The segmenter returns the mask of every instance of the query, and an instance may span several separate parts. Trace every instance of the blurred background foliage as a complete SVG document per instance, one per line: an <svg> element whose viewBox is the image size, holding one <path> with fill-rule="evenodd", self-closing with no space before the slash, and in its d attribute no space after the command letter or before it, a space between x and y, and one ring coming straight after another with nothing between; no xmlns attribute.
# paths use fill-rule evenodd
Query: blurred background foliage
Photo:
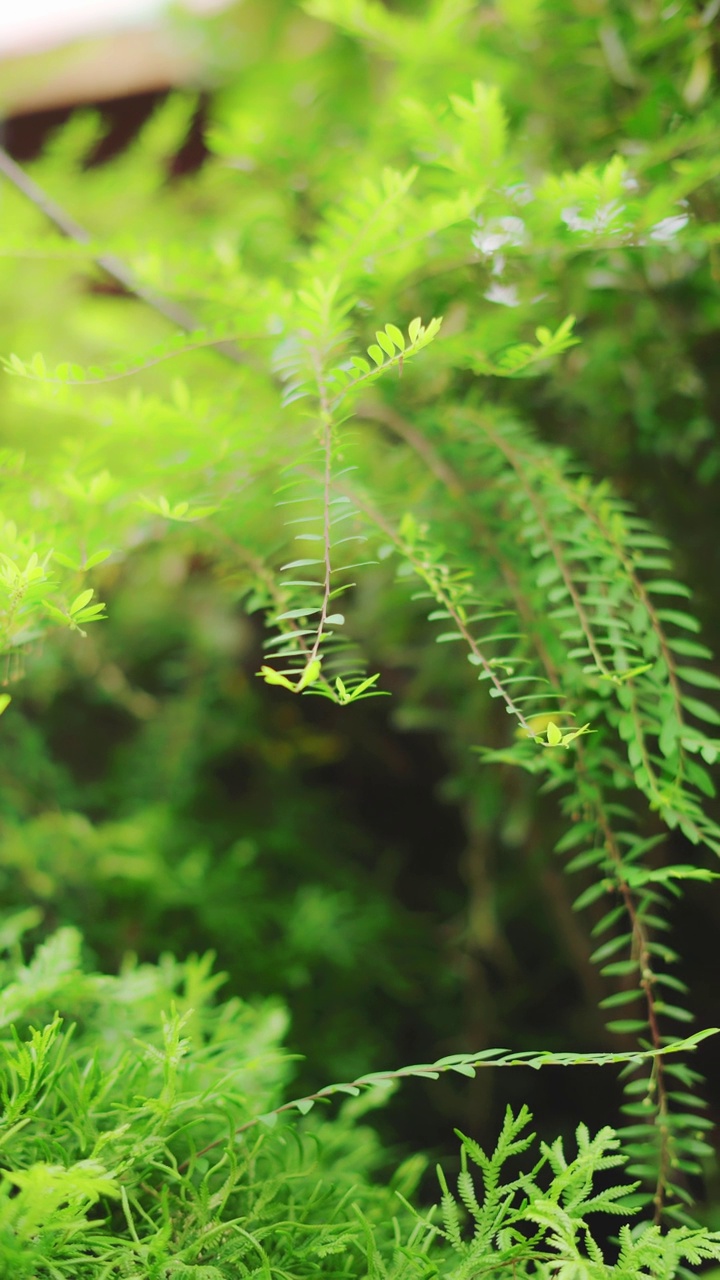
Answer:
<svg viewBox="0 0 720 1280"><path fill-rule="evenodd" d="M129 950L146 959L213 948L230 979L226 992L283 996L290 1013L289 1045L302 1054L297 1089L387 1066L483 1046L596 1048L606 1044L588 933L571 909L572 893L546 852L562 829L553 808L517 770L484 771L470 747L502 741L502 728L479 687L470 692L411 611L394 607L402 591L382 564L368 573L353 604L357 628L392 697L344 710L316 699L293 699L256 681L263 631L226 538L246 542L244 505L239 499L220 536L208 523L170 528L152 515L131 525L108 504L107 547L124 546L93 577L110 615L83 639L71 634L7 663L14 701L0 734L0 887L6 907L38 905L45 929L64 922L81 926L93 961L113 970ZM720 650L717 513L720 508L720 312L717 3L575 0L456 2L475 22L465 64L419 46L413 73L433 102L479 78L499 87L518 159L528 175L627 157L642 176L683 205L695 234L676 246L669 226L641 251L603 238L596 225L583 252L567 228L532 254L509 237L500 285L488 226L423 288L450 341L469 297L485 296L474 329L478 350L499 350L517 331L516 307L577 316L581 344L537 379L487 382L487 399L510 405L547 440L566 444L595 475L608 475L670 539L712 646ZM8 120L6 143L59 202L125 253L146 282L181 294L209 325L230 316L245 286L238 262L279 277L334 196L337 171L356 148L400 164L426 127L408 106L408 139L384 134L373 104L389 76L387 50L352 38L362 6L347 5L347 32L326 26L324 1L250 0L200 25L181 19L205 48L206 83L153 101L141 128L112 142L103 109L70 111L58 127ZM8 233L0 255L0 349L92 364L141 351L167 335L166 322L93 271L85 253L59 240L16 192L2 188ZM200 446L182 438L182 415L202 421L205 387L217 400L224 367L214 352L186 356L191 408L173 362L142 372L117 429L117 465L143 471L143 416L162 392L172 451L149 462L149 487L163 473L171 496L175 453L181 470L190 447L212 451L234 409L230 389ZM92 434L76 398L38 402L1 380L2 444L26 450L39 476L55 443L67 436L67 466L92 471ZM489 1074L473 1084L410 1089L393 1103L393 1135L405 1142L439 1143L448 1119L483 1132L498 1113ZM700 1025L716 1020L717 898L691 886L675 917ZM604 1120L614 1083L544 1079L533 1081L536 1111L551 1131ZM389 392L410 419L443 384L442 349L437 359ZM201 238L214 245L216 270L201 299L193 294L192 243ZM424 4L385 3L389 47ZM253 522L272 538L278 518L264 495L254 497ZM107 411L94 388L85 408L88 424ZM391 439L381 429L377 466L392 465ZM525 1090L508 1073L500 1106ZM44 244L33 257L16 247L31 234ZM78 520L79 500L68 490L68 519ZM233 203L243 205L242 227L233 235Z"/></svg>

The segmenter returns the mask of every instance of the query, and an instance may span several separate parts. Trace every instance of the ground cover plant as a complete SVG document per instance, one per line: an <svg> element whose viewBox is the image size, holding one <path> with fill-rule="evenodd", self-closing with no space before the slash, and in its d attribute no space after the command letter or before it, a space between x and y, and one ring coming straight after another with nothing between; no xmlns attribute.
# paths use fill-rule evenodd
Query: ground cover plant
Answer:
<svg viewBox="0 0 720 1280"><path fill-rule="evenodd" d="M692 1033L693 1005L671 931L676 903L695 885L712 902L720 834L712 773L720 748L713 656L696 633L717 623L706 517L717 497L716 375L708 355L717 326L717 106L712 94L717 7L449 1L396 5L347 0L247 4L190 31L206 43L210 93L202 108L205 163L175 180L170 165L198 108L196 94L171 94L124 153L96 166L103 118L78 112L25 170L3 155L2 632L6 668L0 858L4 903L1 1265L8 1276L231 1278L239 1275L671 1277L720 1256L712 1211L696 1206L712 1153L706 1089L692 1054L712 1043L712 1026ZM386 806L396 792L389 714L398 733L432 732L442 745L446 815L419 858L400 830L343 809L343 761L362 725L371 791L389 774ZM421 1150L397 1154L383 1108L407 1078L438 1092L446 1133L462 1118L459 1155L440 1163L438 1191ZM557 1135L542 1136L542 1082L554 1073L570 1080ZM586 1074L617 1080L619 1109L589 1124ZM224 1001L209 953L214 947L230 977ZM398 1016L413 1054L394 1057ZM300 1077L286 1036L310 1061ZM696 609L676 562L699 589Z"/></svg>

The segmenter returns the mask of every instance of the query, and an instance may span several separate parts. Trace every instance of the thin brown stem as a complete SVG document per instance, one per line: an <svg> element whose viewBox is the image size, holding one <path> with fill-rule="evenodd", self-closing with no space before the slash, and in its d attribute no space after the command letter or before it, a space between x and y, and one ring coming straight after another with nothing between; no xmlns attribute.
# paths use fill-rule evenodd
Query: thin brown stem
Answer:
<svg viewBox="0 0 720 1280"><path fill-rule="evenodd" d="M631 927L635 955L640 975L640 985L645 995L648 1026L652 1045L658 1054L653 1061L657 1124L660 1135L660 1159L653 1201L655 1224L662 1220L671 1157L671 1135L668 1123L669 1106L664 1076L662 1052L663 1046L655 1004L654 979L648 935L645 926L639 916L632 892L624 876L622 858L617 840L597 794L592 802L604 838L606 850L615 869L616 881ZM580 760L583 754L582 747L578 743Z"/></svg>
<svg viewBox="0 0 720 1280"><path fill-rule="evenodd" d="M616 676L607 666L597 646L591 623L584 606L561 548L553 533L545 512L531 484L527 481L524 471L516 453L501 436L493 432L487 425L483 424L486 435L503 455L518 477L538 519L549 549L558 568L575 610L589 649L597 668L601 674L614 681Z"/></svg>
<svg viewBox="0 0 720 1280"><path fill-rule="evenodd" d="M477 1054L459 1055L450 1060L445 1059L429 1064L405 1066L398 1069L375 1072L368 1076L357 1077L351 1082L329 1085L315 1092L279 1105L263 1115L255 1115L232 1131L234 1138L256 1127L270 1116L277 1116L292 1111L306 1114L315 1102L343 1095L357 1096L364 1088L411 1078L420 1079L434 1079L458 1068L458 1059L463 1067L474 1069L540 1067L558 1064L558 1055L548 1051L520 1051L512 1054L500 1049L491 1052L483 1051ZM605 1065L634 1062L639 1058L656 1059L664 1050L652 1049L634 1053L565 1055L561 1065L581 1067L601 1067ZM221 1145L228 1139L224 1136L211 1142L178 1165L178 1173L182 1173L192 1162Z"/></svg>
<svg viewBox="0 0 720 1280"><path fill-rule="evenodd" d="M681 693L674 660L661 622L646 587L635 571L631 556L619 540L612 533L598 512L562 476L556 473L556 477L570 498L597 527L620 560L636 595L645 609L658 642L668 673L676 716L680 725L684 723L683 710L681 704Z"/></svg>
<svg viewBox="0 0 720 1280"><path fill-rule="evenodd" d="M393 409L379 400L370 400L361 402L358 408L358 417L377 422L387 427L408 444L440 482L444 484L451 496L455 498L463 496L463 487L458 477L450 465L441 457L422 433Z"/></svg>
<svg viewBox="0 0 720 1280"><path fill-rule="evenodd" d="M181 346L148 359L137 365L101 376L88 378L77 378L39 377L30 373L23 374L28 380L55 385L76 386L91 386L109 383L133 376L168 360L199 350L209 348L220 348L235 341L240 337L245 341L269 340L270 334L251 334L249 335L232 335L201 340Z"/></svg>
<svg viewBox="0 0 720 1280"><path fill-rule="evenodd" d="M358 506L383 532L402 554L418 575L425 581L437 602L442 605L456 626L471 652L497 692L497 696L504 701L509 711L515 716L530 738L537 740L538 735L515 704L472 635L462 614L449 592L433 574L433 566L413 551L383 515L355 491L347 491Z"/></svg>
<svg viewBox="0 0 720 1280"><path fill-rule="evenodd" d="M114 254L92 253L92 260L126 292L141 300L172 323L187 332L195 331L200 327L195 316L177 302L162 295L142 284L128 266ZM65 237L79 244L90 246L92 242L91 234L62 209L12 158L5 149L0 147L0 171L57 229ZM246 358L232 341L223 340L214 347L222 356L236 364L243 364Z"/></svg>
<svg viewBox="0 0 720 1280"><path fill-rule="evenodd" d="M310 662L317 660L322 642L325 623L327 617L332 584L331 536L332 448L333 444L332 429L332 416L321 361L317 353L313 352L313 357L322 425L322 446L324 454L323 482L323 563L324 567L323 592L320 617L317 630L308 660Z"/></svg>
<svg viewBox="0 0 720 1280"><path fill-rule="evenodd" d="M509 559L504 555L485 522L468 498L472 491L422 433L393 409L379 401L360 405L359 416L382 423L407 443L432 473L446 488L453 501L462 500L465 504L464 517L471 529L477 534L486 550L494 557L518 614L533 639L537 653L550 682L556 690L560 689L559 674L536 627L536 620L520 587L517 572Z"/></svg>
<svg viewBox="0 0 720 1280"><path fill-rule="evenodd" d="M206 521L206 527L215 537L232 547L233 553L243 559L263 584L275 605L276 612L282 612L287 604L282 587L272 571L261 557L238 543L218 527ZM312 651L298 625L293 619L286 619L284 623L288 635L292 637L305 657L307 666L312 660ZM337 696L329 680L321 672L317 683L322 684L333 699L337 702Z"/></svg>

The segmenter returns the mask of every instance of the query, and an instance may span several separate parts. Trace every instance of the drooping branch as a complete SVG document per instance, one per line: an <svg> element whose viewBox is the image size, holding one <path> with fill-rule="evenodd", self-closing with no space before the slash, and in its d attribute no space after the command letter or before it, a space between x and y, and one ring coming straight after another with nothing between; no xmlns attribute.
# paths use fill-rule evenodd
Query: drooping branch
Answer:
<svg viewBox="0 0 720 1280"><path fill-rule="evenodd" d="M101 252L92 254L92 261L125 292L145 303L183 331L194 332L200 328L197 318L182 305L143 284L123 261L115 255ZM82 245L92 246L92 238L89 232L73 218L37 184L9 154L5 149L0 147L0 171L56 228L64 237ZM213 347L220 355L236 364L245 364L245 357L234 342L220 339Z"/></svg>

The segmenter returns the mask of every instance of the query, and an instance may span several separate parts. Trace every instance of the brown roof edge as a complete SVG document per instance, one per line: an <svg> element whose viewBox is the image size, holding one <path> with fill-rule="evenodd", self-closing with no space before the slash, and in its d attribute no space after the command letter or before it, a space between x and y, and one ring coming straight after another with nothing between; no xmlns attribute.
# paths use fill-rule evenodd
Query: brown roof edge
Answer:
<svg viewBox="0 0 720 1280"><path fill-rule="evenodd" d="M189 84L200 85L203 58L170 32L156 27L120 31L113 35L75 41L60 48L0 62L0 110L6 117L55 108L91 103Z"/></svg>

